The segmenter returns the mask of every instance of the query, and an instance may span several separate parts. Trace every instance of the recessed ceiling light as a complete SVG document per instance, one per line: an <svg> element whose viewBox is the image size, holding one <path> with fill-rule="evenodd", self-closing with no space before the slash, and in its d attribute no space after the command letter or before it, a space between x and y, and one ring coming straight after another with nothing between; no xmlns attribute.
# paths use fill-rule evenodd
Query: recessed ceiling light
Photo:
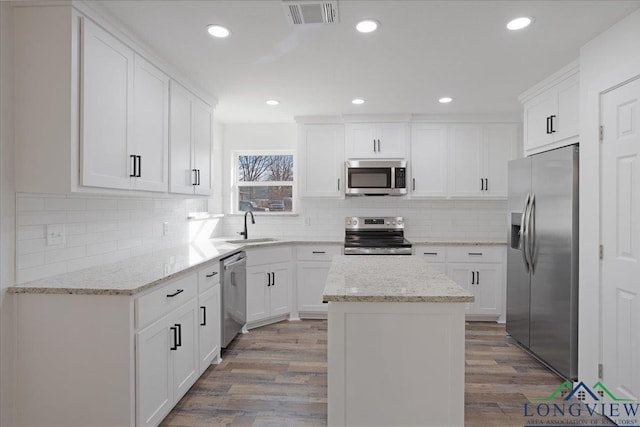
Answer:
<svg viewBox="0 0 640 427"><path fill-rule="evenodd" d="M356 99L351 100L352 104L359 105L366 103L364 99L356 98Z"/></svg>
<svg viewBox="0 0 640 427"><path fill-rule="evenodd" d="M378 21L370 19L365 20L361 21L356 25L357 32L358 31L362 33L369 33L375 31L380 25Z"/></svg>
<svg viewBox="0 0 640 427"><path fill-rule="evenodd" d="M268 100L267 99L266 104L270 106L274 106L279 105L279 101L275 100Z"/></svg>
<svg viewBox="0 0 640 427"><path fill-rule="evenodd" d="M229 36L230 32L227 28L220 25L209 25L207 28L208 33L212 36L218 38L225 38Z"/></svg>
<svg viewBox="0 0 640 427"><path fill-rule="evenodd" d="M527 17L521 17L511 20L507 25L507 29L512 30L519 30L525 28L531 24L532 20L531 18Z"/></svg>
<svg viewBox="0 0 640 427"><path fill-rule="evenodd" d="M443 97L438 100L439 102L444 104L452 102L453 98L449 97Z"/></svg>

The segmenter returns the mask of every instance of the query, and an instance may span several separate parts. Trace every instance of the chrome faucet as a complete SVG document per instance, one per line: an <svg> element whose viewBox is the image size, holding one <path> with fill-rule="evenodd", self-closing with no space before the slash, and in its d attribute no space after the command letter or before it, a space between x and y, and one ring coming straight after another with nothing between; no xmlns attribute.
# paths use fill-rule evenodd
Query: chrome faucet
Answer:
<svg viewBox="0 0 640 427"><path fill-rule="evenodd" d="M255 220L252 211L248 210L250 211L246 211L244 217L244 230L243 232L239 232L240 235L244 236L244 239L248 239L247 217L247 213L251 215L251 220L252 224L255 224Z"/></svg>

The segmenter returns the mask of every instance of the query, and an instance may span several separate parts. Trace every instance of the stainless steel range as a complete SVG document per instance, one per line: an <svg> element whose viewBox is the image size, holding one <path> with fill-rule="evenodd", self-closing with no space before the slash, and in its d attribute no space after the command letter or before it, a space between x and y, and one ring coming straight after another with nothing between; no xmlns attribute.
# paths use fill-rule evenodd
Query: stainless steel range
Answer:
<svg viewBox="0 0 640 427"><path fill-rule="evenodd" d="M347 217L345 220L345 244L344 255L412 255L412 244L404 238L404 221L403 217Z"/></svg>

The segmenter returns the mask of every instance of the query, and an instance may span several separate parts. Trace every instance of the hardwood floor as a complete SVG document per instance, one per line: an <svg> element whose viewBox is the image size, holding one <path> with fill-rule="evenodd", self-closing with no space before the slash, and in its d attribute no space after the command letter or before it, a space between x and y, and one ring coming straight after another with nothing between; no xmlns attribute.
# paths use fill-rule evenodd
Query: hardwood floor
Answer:
<svg viewBox="0 0 640 427"><path fill-rule="evenodd" d="M327 322L317 320L306 320L298 322L282 322L252 330L246 335L239 335L224 353L222 363L210 367L165 419L161 425L177 427L218 426L248 427L326 426L327 392L326 364ZM466 332L465 427L508 427L525 426L530 419L524 418L523 405L528 399L546 397L563 381L520 349L506 342L505 326L496 323L468 322ZM597 419L598 425L614 425L606 420Z"/></svg>

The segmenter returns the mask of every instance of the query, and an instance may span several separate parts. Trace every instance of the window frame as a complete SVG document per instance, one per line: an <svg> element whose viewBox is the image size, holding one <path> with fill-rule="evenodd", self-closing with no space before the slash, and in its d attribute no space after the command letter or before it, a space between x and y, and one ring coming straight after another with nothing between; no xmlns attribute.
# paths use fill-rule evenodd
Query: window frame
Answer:
<svg viewBox="0 0 640 427"><path fill-rule="evenodd" d="M297 168L297 154L295 150L276 149L272 150L258 149L254 150L246 149L241 150L233 150L231 153L231 176L230 215L244 215L246 211L239 211L239 204L240 199L239 188L241 187L288 186L292 187L292 207L290 212L282 211L252 211L254 215L285 216L291 216L298 215L297 210L297 177L298 173ZM290 181L240 181L238 174L239 156L277 156L279 155L288 155L292 156L293 162L293 179Z"/></svg>

